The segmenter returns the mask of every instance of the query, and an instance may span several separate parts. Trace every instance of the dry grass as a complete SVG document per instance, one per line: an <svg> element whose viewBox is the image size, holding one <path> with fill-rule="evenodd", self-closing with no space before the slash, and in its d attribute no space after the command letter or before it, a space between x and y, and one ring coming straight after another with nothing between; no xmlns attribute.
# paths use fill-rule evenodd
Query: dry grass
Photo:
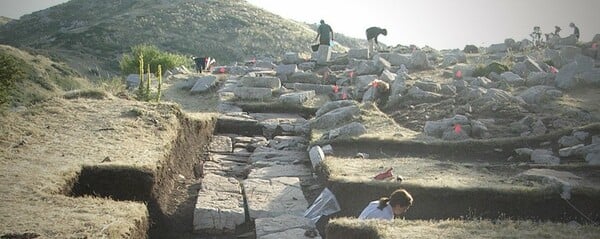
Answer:
<svg viewBox="0 0 600 239"><path fill-rule="evenodd" d="M588 238L596 238L600 233L600 227L589 225L573 225L557 223L524 221L500 220L476 220L472 221L460 220L396 220L392 222L386 222L374 220L360 220L349 218L339 218L330 221L330 225L334 225L337 230L373 230L377 232L377 238L387 239L398 238L490 238ZM337 237L332 237L332 239L337 239ZM347 237L344 239L352 239Z"/></svg>
<svg viewBox="0 0 600 239"><path fill-rule="evenodd" d="M179 127L176 107L166 104L146 104L114 98L103 100L94 100L83 98L69 100L54 98L19 112L5 112L2 116L0 128L0 209L0 234L32 232L39 234L44 238L130 238L144 236L149 226L149 217L145 204L138 202L119 202L107 199L86 197L73 198L65 196L84 165L97 165L101 164L122 165L154 170L171 148ZM111 162L100 163L105 157L109 157Z"/></svg>

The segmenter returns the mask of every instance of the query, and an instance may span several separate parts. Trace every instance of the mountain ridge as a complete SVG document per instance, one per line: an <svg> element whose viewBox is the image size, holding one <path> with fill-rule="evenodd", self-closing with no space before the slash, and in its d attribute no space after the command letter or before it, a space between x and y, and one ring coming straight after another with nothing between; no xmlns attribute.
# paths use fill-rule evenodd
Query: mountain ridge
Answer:
<svg viewBox="0 0 600 239"><path fill-rule="evenodd" d="M52 56L63 59L77 69L85 71L85 65L114 73L118 72L118 61L122 54L128 52L131 46L139 44L153 44L164 50L186 55L205 55L214 57L223 63L230 63L243 60L249 57L278 57L289 51L308 53L316 35L310 26L284 18L252 5L244 0L203 0L199 1L185 0L166 1L162 0L114 0L104 1L82 0L71 1L23 16L19 19L0 26L0 43L23 48L42 49ZM362 44L362 40L347 38L344 42L348 48ZM342 38L336 37L340 43Z"/></svg>

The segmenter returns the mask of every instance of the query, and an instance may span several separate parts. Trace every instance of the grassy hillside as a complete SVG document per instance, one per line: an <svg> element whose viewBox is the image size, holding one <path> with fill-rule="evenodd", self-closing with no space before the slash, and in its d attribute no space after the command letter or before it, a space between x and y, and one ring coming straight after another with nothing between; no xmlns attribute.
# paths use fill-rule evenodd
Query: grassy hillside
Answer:
<svg viewBox="0 0 600 239"><path fill-rule="evenodd" d="M27 106L47 99L70 90L85 88L90 85L89 81L82 78L72 69L63 63L58 63L48 58L41 55L33 54L5 45L0 45L0 58L2 61L2 77L6 79L2 79L2 89L6 89L7 102L2 102L6 104L0 105L0 110L7 106L14 107L23 105ZM8 79L15 79L8 89L4 88ZM11 69L4 69L8 67Z"/></svg>
<svg viewBox="0 0 600 239"><path fill-rule="evenodd" d="M118 60L131 46L143 43L155 45L164 50L187 55L207 55L215 57L223 64L246 60L250 57L273 56L277 57L288 51L308 52L316 34L309 26L286 19L256 7L243 0L174 0L170 1L158 0L72 0L65 3L27 15L16 21L0 26L0 43L21 47L28 47L45 50L48 54L62 59L80 71L97 68L114 73L118 71Z"/></svg>

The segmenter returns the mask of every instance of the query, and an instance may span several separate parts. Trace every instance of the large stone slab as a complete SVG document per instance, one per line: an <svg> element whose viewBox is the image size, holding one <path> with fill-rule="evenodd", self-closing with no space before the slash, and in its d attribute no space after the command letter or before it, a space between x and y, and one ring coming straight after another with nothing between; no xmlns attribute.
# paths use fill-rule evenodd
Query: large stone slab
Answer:
<svg viewBox="0 0 600 239"><path fill-rule="evenodd" d="M212 174L206 174L202 182L202 189L199 191L194 212L193 225L194 231L215 234L233 233L236 227L245 222L245 216L243 200L240 183L235 179Z"/></svg>
<svg viewBox="0 0 600 239"><path fill-rule="evenodd" d="M258 238L263 239L278 239L291 238L298 239L307 238L305 239L311 238L304 235L306 230L298 228L294 228L289 230L266 235ZM318 239L322 238L319 236L315 236L317 237L311 237L314 239Z"/></svg>
<svg viewBox="0 0 600 239"><path fill-rule="evenodd" d="M233 94L234 92L235 97L244 100L267 100L271 98L272 98L272 90L268 88L246 87L238 87L233 89Z"/></svg>
<svg viewBox="0 0 600 239"><path fill-rule="evenodd" d="M217 78L213 75L208 75L210 76L205 76L200 78L196 80L196 82L192 88L191 87L190 93L194 94L207 92L215 87L216 87L217 82Z"/></svg>
<svg viewBox="0 0 600 239"><path fill-rule="evenodd" d="M282 177L308 177L312 175L311 171L305 166L301 164L297 165L274 165L269 167L259 168L255 168L248 176L248 178L257 178L268 179Z"/></svg>
<svg viewBox="0 0 600 239"><path fill-rule="evenodd" d="M277 89L281 88L281 81L279 78L275 77L255 77L245 76L240 79L239 84L240 86L245 87L253 87L262 88Z"/></svg>
<svg viewBox="0 0 600 239"><path fill-rule="evenodd" d="M270 236L273 238L305 238L303 234L299 234L294 237L274 237L270 234L282 235L280 233L288 231L294 229L302 229L303 232L307 230L314 229L314 226L310 220L304 217L300 216L290 215L285 214L280 216L272 218L260 218L255 220L256 234L257 238L263 238L266 236Z"/></svg>
<svg viewBox="0 0 600 239"><path fill-rule="evenodd" d="M353 106L348 106L340 108L335 109L324 114L314 119L310 120L310 124L313 129L323 129L332 128L343 124L351 120L356 117L360 114L360 110L358 106L352 105Z"/></svg>
<svg viewBox="0 0 600 239"><path fill-rule="evenodd" d="M272 148L281 150L283 149L294 150L298 150L305 149L308 143L308 141L305 137L301 136L277 136L275 137L269 141L268 145Z"/></svg>
<svg viewBox="0 0 600 239"><path fill-rule="evenodd" d="M368 59L369 53L367 48L353 48L348 51L348 58L361 59Z"/></svg>
<svg viewBox="0 0 600 239"><path fill-rule="evenodd" d="M282 103L294 105L302 105L302 104L310 99L315 97L315 91L310 90L312 91L305 91L288 93L284 94L279 97L279 99Z"/></svg>
<svg viewBox="0 0 600 239"><path fill-rule="evenodd" d="M307 208L308 204L302 192L299 179L295 177L279 177L281 178L265 179L248 179L243 182L244 188L246 195L249 212L250 217L254 219L274 217L280 216L286 214L291 215L302 216L304 212Z"/></svg>
<svg viewBox="0 0 600 239"><path fill-rule="evenodd" d="M283 150L279 150L266 147L258 147L252 154L249 159L251 163L260 166L267 166L277 164L283 164L285 163L290 164L294 162L302 162L308 160L307 151Z"/></svg>
<svg viewBox="0 0 600 239"><path fill-rule="evenodd" d="M295 90L300 91L313 91L317 94L328 94L333 93L333 86L331 85L314 84L306 83L294 83L293 86Z"/></svg>

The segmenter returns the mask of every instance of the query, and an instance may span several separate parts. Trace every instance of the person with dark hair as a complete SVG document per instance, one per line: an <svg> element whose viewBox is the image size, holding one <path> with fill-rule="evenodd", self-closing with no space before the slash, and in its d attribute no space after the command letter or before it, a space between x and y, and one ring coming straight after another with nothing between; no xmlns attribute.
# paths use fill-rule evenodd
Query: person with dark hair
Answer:
<svg viewBox="0 0 600 239"><path fill-rule="evenodd" d="M376 219L393 220L395 216L398 216L406 212L413 202L413 198L406 190L402 189L398 189L393 192L389 197L383 197L378 200L370 202L364 210L361 213L358 218L361 219Z"/></svg>
<svg viewBox="0 0 600 239"><path fill-rule="evenodd" d="M366 34L369 45L369 56L373 56L375 51L377 46L377 50L379 50L378 37L381 33L382 34L387 37L387 30L383 28L375 27L371 27L367 29L366 30Z"/></svg>
<svg viewBox="0 0 600 239"><path fill-rule="evenodd" d="M574 34L577 39L578 40L579 40L580 34L579 28L572 22L568 25L574 29L573 36Z"/></svg>
<svg viewBox="0 0 600 239"><path fill-rule="evenodd" d="M334 38L334 37L332 29L330 25L326 24L324 20L320 20L320 25L317 30L317 37L314 39L317 40L318 38L320 46L321 45L327 45L329 46L332 40L333 42Z"/></svg>

